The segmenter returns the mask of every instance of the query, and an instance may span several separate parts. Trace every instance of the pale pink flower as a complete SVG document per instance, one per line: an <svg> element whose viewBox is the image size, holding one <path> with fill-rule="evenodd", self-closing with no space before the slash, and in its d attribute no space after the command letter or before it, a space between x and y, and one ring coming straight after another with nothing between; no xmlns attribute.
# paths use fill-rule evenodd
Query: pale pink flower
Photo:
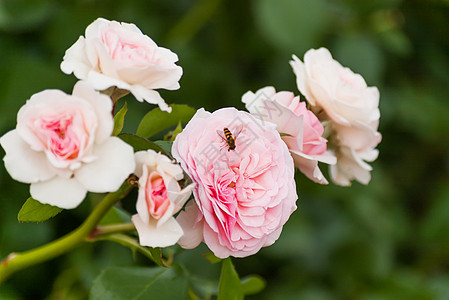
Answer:
<svg viewBox="0 0 449 300"><path fill-rule="evenodd" d="M297 78L298 88L312 106L312 110L317 113L321 121L327 121L331 130L329 131L331 148L337 157L337 164L331 167L331 176L335 183L342 185L349 185L351 180L355 179L362 183L368 183L370 179L370 173L371 167L362 160L373 161L377 156L377 150L373 150L381 140L381 135L377 130L380 116L379 105L379 90L375 87L368 87L362 76L353 72L348 68L344 67L333 59L329 51L323 47L317 50L313 49L306 52L303 63L295 55L290 63Z"/></svg>
<svg viewBox="0 0 449 300"><path fill-rule="evenodd" d="M273 123L277 125L277 131L283 134L282 138L287 145L295 162L295 166L304 174L313 181L323 184L328 183L318 166L318 162L323 162L329 164L335 164L336 160L335 156L327 151L327 141L323 136L324 128L316 116L311 111L306 108L305 102L301 102L298 95L296 98L292 92L283 91L276 93L275 87L266 87L259 90L255 93L249 91L242 96L242 100L246 105L247 110L253 115L261 120Z"/></svg>
<svg viewBox="0 0 449 300"><path fill-rule="evenodd" d="M135 96L138 101L146 101L153 104L158 104L161 109L167 111L171 110L155 89L175 90L179 88L179 80L182 75L182 68L175 64L178 60L178 56L168 49L159 46L149 37L143 34L135 24L120 23L99 18L86 28L85 36L80 36L76 43L67 50L61 65L62 71L67 74L73 73L77 78L88 81L96 90L103 90L115 86L121 89L128 90Z"/></svg>
<svg viewBox="0 0 449 300"><path fill-rule="evenodd" d="M325 48L321 48L317 50L313 49L306 52L304 56L304 63L300 61L295 55L290 63L297 78L297 84L300 91L306 98L316 111L324 110L331 120L341 125L350 126L356 122L369 123L379 119L380 113L378 108L379 102L379 90L375 87L368 87L365 81L361 75L354 73L348 68L344 67L333 59L329 51Z"/></svg>
<svg viewBox="0 0 449 300"><path fill-rule="evenodd" d="M378 156L379 152L375 147L381 142L381 135L377 130L379 121L375 121L370 124L363 125L358 128L353 126L345 126L330 122L330 126L329 130L332 134L333 150L337 158L337 164L330 167L330 174L333 181L337 184L344 186L350 186L352 180L356 180L364 184L368 184L371 179L371 173L372 167L364 161L373 162Z"/></svg>
<svg viewBox="0 0 449 300"><path fill-rule="evenodd" d="M139 186L138 197L136 205L137 214L132 216L132 221L136 227L139 237L140 244L143 246L156 247L165 247L174 245L183 234L183 230L173 216L182 208L190 196L194 185L190 184L182 190L177 181L183 179L183 172L180 166L171 161L168 157L152 150L135 152L136 166L135 174L139 177Z"/></svg>
<svg viewBox="0 0 449 300"><path fill-rule="evenodd" d="M4 160L6 169L15 180L26 183L31 183L30 190L31 196L40 202L68 209L78 206L88 191L101 193L116 191L135 167L132 147L116 137L111 136L113 127L112 104L108 97L97 92L84 82L80 81L75 86L72 95L68 95L59 90L45 90L33 95L19 111L16 129L9 131L0 138L0 142L6 153Z"/></svg>
<svg viewBox="0 0 449 300"><path fill-rule="evenodd" d="M211 113L200 109L173 142L172 153L196 185L194 192L195 200L188 203L185 209L177 218L185 233L178 243L185 248L194 248L203 240L217 257L245 257L258 252L262 247L271 245L277 240L285 223L296 208L297 197L294 176L294 163L285 144L276 130L274 124L256 119L248 113L231 108L224 108ZM235 149L230 148L223 136L224 128L228 128L235 142Z"/></svg>

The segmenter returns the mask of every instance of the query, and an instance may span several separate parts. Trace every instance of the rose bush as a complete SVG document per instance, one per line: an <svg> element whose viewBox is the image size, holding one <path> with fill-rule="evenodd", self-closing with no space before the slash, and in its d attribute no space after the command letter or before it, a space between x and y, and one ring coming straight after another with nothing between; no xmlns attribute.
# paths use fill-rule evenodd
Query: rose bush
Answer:
<svg viewBox="0 0 449 300"><path fill-rule="evenodd" d="M110 98L97 92L85 82L80 81L75 85L72 96L58 90L45 90L33 95L21 109L18 114L16 129L8 132L0 138L0 142L6 153L4 160L6 168L10 174L15 180L26 183L31 183L30 190L31 196L42 203L69 209L78 206L88 191L101 193L116 191L135 167L133 148L118 138L110 136L113 129L112 104Z"/></svg>
<svg viewBox="0 0 449 300"><path fill-rule="evenodd" d="M303 62L293 55L293 61L290 62L297 79L298 88L312 106L313 111L317 113L321 121L329 121L330 133L332 137L330 141L331 147L337 157L337 164L331 167L331 176L334 182L341 185L349 185L351 180L355 179L364 184L370 182L370 173L371 167L363 161L375 161L378 151L374 149L381 140L381 135L377 130L380 116L379 105L379 90L375 87L368 87L362 76L354 73L348 68L344 67L333 59L329 51L323 47L317 50L313 49L306 52Z"/></svg>
<svg viewBox="0 0 449 300"><path fill-rule="evenodd" d="M264 121L272 122L277 125L277 131L284 134L282 138L287 145L294 160L296 167L309 178L314 181L323 184L328 183L318 166L318 162L323 162L329 164L335 164L336 160L335 156L327 151L327 141L323 136L324 128L316 116L306 108L305 102L301 102L298 95L296 98L292 92L283 91L276 93L275 87L266 87L259 90L255 93L249 91L242 96L242 101L250 113Z"/></svg>
<svg viewBox="0 0 449 300"><path fill-rule="evenodd" d="M159 46L149 37L143 34L138 27L132 24L109 21L100 17L86 28L85 36L80 36L76 43L67 50L60 69L67 74L73 73L77 78L88 81L96 90L103 90L114 86L131 92L138 101L146 101L153 104L158 104L162 110L169 111L171 110L155 89L175 90L179 88L179 80L182 75L182 68L175 64L178 60L178 56L168 49Z"/></svg>
<svg viewBox="0 0 449 300"><path fill-rule="evenodd" d="M294 176L294 164L287 147L276 130L274 124L260 121L248 113L231 108L224 108L210 113L201 108L174 141L172 149L173 156L180 162L182 167L196 184L194 190L195 202L191 201L177 219L185 233L177 243L186 248L193 248L203 240L217 257L223 258L228 256L243 257L256 253L263 247L273 244L278 238L286 221L295 209L297 197ZM236 148L231 150L221 133L227 127L233 136Z"/></svg>
<svg viewBox="0 0 449 300"><path fill-rule="evenodd" d="M183 234L182 229L173 216L182 208L190 196L193 188L194 184L189 185L182 190L177 182L184 177L183 172L180 166L172 162L167 156L157 153L153 150L135 152L136 166L135 174L139 177L139 186L138 197L136 205L137 214L132 216L132 221L138 232L140 244L144 246L157 247L165 247L174 245Z"/></svg>

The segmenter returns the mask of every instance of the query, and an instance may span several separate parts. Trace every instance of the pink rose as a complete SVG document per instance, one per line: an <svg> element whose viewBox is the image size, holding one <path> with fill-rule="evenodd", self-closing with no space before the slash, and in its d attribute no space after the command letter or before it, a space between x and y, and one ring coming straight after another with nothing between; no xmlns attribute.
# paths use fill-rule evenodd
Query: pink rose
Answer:
<svg viewBox="0 0 449 300"><path fill-rule="evenodd" d="M331 176L334 182L341 185L349 185L350 181L354 179L366 184L370 181L370 166L363 161L375 161L378 151L374 149L381 140L381 135L377 130L379 122L380 112L378 107L379 103L379 90L375 87L368 87L362 76L354 73L349 69L342 66L334 60L328 50L323 47L317 50L311 49L304 55L304 64L295 55L290 63L297 77L298 88L312 106L313 110L318 113L320 120L329 122L329 130L331 149L337 157L337 164L331 167Z"/></svg>
<svg viewBox="0 0 449 300"><path fill-rule="evenodd" d="M193 183L181 190L178 181L184 178L183 172L180 166L174 163L167 157L152 150L135 152L136 165L137 164L135 173L139 178L139 188L138 197L136 205L137 214L132 216L132 221L136 227L139 235L140 244L144 246L157 247L165 247L174 245L183 234L183 230L173 216L181 209L191 194L193 187Z"/></svg>
<svg viewBox="0 0 449 300"><path fill-rule="evenodd" d="M323 136L324 129L317 117L310 111L306 107L305 102L300 102L299 96L295 97L293 93L284 91L276 93L274 87L266 87L259 90L255 93L249 91L242 96L242 100L250 113L264 121L270 122L276 124L278 132L285 134L281 137L287 145L294 160L296 167L309 178L314 181L323 184L328 183L318 166L318 161L330 164L335 164L336 160L335 156L327 151L327 141Z"/></svg>
<svg viewBox="0 0 449 300"><path fill-rule="evenodd" d="M194 248L203 240L217 257L225 258L229 256L244 257L258 252L262 247L271 245L277 240L285 223L296 208L295 203L297 199L293 161L285 144L273 124L256 119L248 113L231 108L224 108L210 113L201 108L174 141L172 149L173 156L180 162L182 167L196 184L194 191L195 200L188 203L186 210L181 212L177 219L185 232L178 243L185 248ZM226 142L225 127L229 130ZM236 142L232 151L232 141Z"/></svg>
<svg viewBox="0 0 449 300"><path fill-rule="evenodd" d="M99 18L86 28L85 37L80 36L76 43L67 50L61 65L62 71L67 74L73 73L78 78L89 82L96 90L104 90L113 86L130 91L138 101L146 101L153 104L158 104L161 109L167 111L171 110L155 89L175 90L179 88L179 80L182 75L182 68L175 64L178 60L177 55L168 49L162 47L158 47L152 39L145 35L134 24L120 23Z"/></svg>
<svg viewBox="0 0 449 300"><path fill-rule="evenodd" d="M79 81L75 86L72 95L68 95L58 90L46 90L33 95L19 111L16 129L8 132L0 138L0 142L6 153L4 160L6 168L10 174L15 180L26 183L31 183L30 190L31 196L40 202L68 209L78 206L88 191L101 193L116 191L135 167L132 147L116 137L111 137L113 127L112 106L111 100L106 96L95 91L87 83Z"/></svg>

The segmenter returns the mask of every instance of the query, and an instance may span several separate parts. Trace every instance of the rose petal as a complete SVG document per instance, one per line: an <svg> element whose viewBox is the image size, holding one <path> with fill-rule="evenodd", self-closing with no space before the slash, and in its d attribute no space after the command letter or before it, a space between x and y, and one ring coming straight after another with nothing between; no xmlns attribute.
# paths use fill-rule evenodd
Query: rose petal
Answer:
<svg viewBox="0 0 449 300"><path fill-rule="evenodd" d="M186 206L184 211L181 211L177 217L176 220L181 227L184 233L183 233L182 237L178 240L178 244L182 247L186 249L192 249L199 245L203 240L203 221L199 221L198 219L201 218L201 214L195 201L190 201Z"/></svg>
<svg viewBox="0 0 449 300"><path fill-rule="evenodd" d="M127 177L134 171L135 167L133 148L123 141L116 137L110 137L105 143L95 146L93 153L98 158L94 161L85 165L75 172L75 176L80 183L89 191L99 193L116 191Z"/></svg>
<svg viewBox="0 0 449 300"><path fill-rule="evenodd" d="M59 177L54 177L53 179L46 181L31 184L30 189L30 193L33 198L44 204L48 204L66 209L71 209L77 207L82 202L86 195L87 191L75 178L66 179Z"/></svg>
<svg viewBox="0 0 449 300"><path fill-rule="evenodd" d="M40 181L46 181L53 177L56 173L53 167L49 164L44 152L36 151L32 150L28 144L23 141L16 129L8 132L0 138L0 142L6 153L4 159L5 167L11 176L13 178L18 181L26 183L34 183Z"/></svg>
<svg viewBox="0 0 449 300"><path fill-rule="evenodd" d="M132 215L132 221L135 226L139 236L139 241L140 245L144 246L155 247L167 247L175 244L183 234L183 231L181 227L178 223L173 217L165 222L161 226L157 226L157 221L153 219L150 219L149 223L144 223L140 218L138 214Z"/></svg>

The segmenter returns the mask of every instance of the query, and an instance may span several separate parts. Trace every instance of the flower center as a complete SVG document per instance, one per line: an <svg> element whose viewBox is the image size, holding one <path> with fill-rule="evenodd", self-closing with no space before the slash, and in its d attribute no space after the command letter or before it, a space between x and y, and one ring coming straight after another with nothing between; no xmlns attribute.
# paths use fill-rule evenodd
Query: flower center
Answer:
<svg viewBox="0 0 449 300"><path fill-rule="evenodd" d="M73 129L73 116L69 115L64 115L59 118L47 120L45 119L41 119L39 129L41 139L51 153L57 157L64 160L72 160L77 158L80 150L80 141Z"/></svg>
<svg viewBox="0 0 449 300"><path fill-rule="evenodd" d="M168 208L170 204L170 202L166 188L165 183L163 179L160 175L154 172L147 178L146 190L146 194L145 196L149 213L153 217L156 219L160 219L164 215Z"/></svg>
<svg viewBox="0 0 449 300"><path fill-rule="evenodd" d="M126 37L122 34L113 30L111 30L104 33L103 38L103 43L107 48L112 59L133 67L144 67L149 65L153 63L154 59L155 52L146 45Z"/></svg>

